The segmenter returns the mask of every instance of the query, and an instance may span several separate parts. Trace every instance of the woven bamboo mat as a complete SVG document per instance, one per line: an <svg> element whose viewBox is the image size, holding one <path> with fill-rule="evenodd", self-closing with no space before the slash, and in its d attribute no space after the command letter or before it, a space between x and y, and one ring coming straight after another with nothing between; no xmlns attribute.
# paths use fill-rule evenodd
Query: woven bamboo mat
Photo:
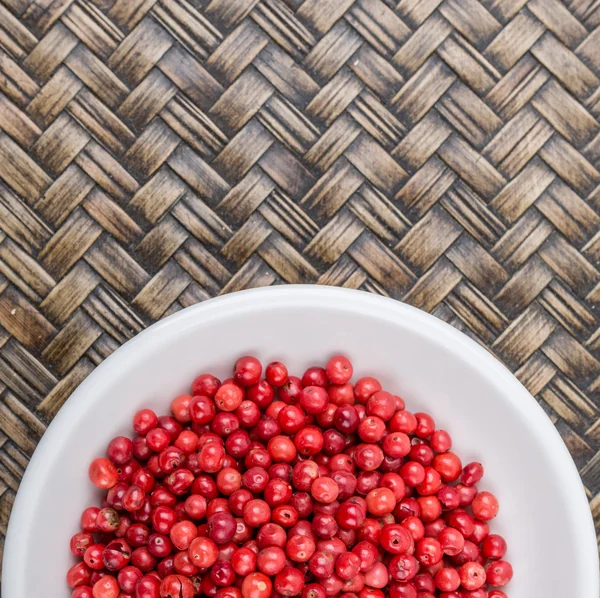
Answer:
<svg viewBox="0 0 600 598"><path fill-rule="evenodd" d="M21 475L44 429L73 390L107 355L150 323L209 297L249 287L302 282L352 287L397 298L435 314L484 344L516 373L554 421L580 469L597 522L600 526L600 275L600 3L589 0L0 0L0 534L4 532Z"/></svg>

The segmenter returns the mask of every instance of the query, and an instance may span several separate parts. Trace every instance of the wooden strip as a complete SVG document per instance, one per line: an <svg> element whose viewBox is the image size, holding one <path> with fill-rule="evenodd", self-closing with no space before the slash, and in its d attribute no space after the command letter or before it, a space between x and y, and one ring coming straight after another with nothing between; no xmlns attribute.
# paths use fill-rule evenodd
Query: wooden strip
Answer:
<svg viewBox="0 0 600 598"><path fill-rule="evenodd" d="M30 116L41 125L45 127L52 123L56 118L77 94L83 86L82 82L67 68L61 67L40 91L27 107L27 111Z"/></svg>
<svg viewBox="0 0 600 598"><path fill-rule="evenodd" d="M72 164L57 178L44 195L35 205L35 209L39 212L44 219L54 226L59 226L91 190L94 186L94 181L87 176L77 165Z"/></svg>
<svg viewBox="0 0 600 598"><path fill-rule="evenodd" d="M263 0L251 14L251 18L270 36L273 41L289 54L299 61L307 54L310 48L314 46L316 40L310 30L304 26L300 19L294 14L282 0Z"/></svg>
<svg viewBox="0 0 600 598"><path fill-rule="evenodd" d="M136 248L136 254L144 264L148 265L155 269L162 267L173 255L186 240L189 237L186 231L172 216L167 216L160 221L140 242ZM176 219L181 209L181 202L172 212Z"/></svg>
<svg viewBox="0 0 600 598"><path fill-rule="evenodd" d="M346 115L342 115L324 132L313 146L304 156L304 161L310 166L322 173L326 171L343 153L346 149L356 138L360 133L360 129L355 120Z"/></svg>
<svg viewBox="0 0 600 598"><path fill-rule="evenodd" d="M139 185L135 179L107 152L98 144L91 140L82 152L77 156L75 161L79 167L87 173L89 177L93 180L110 195L114 198L124 203L132 195L137 191Z"/></svg>
<svg viewBox="0 0 600 598"><path fill-rule="evenodd" d="M42 265L53 275L57 278L61 278L85 253L88 249L101 234L102 229L78 207L69 217L50 240L39 254Z"/></svg>
<svg viewBox="0 0 600 598"><path fill-rule="evenodd" d="M122 154L135 141L135 135L110 109L86 89L82 89L67 107L69 114L91 134L116 155Z"/></svg>
<svg viewBox="0 0 600 598"><path fill-rule="evenodd" d="M77 363L65 377L63 377L53 389L37 407L37 411L47 418L51 418L55 415L66 400L85 378L90 374L93 369L92 363L85 359Z"/></svg>
<svg viewBox="0 0 600 598"><path fill-rule="evenodd" d="M464 85L457 81L437 104L437 110L454 129L476 148L481 148L502 125L502 121L494 113L477 95Z"/></svg>
<svg viewBox="0 0 600 598"><path fill-rule="evenodd" d="M140 188L130 201L129 206L135 210L148 221L155 224L185 192L186 188L185 184L167 167L163 167L142 187Z"/></svg>
<svg viewBox="0 0 600 598"><path fill-rule="evenodd" d="M143 234L141 229L127 213L117 204L96 187L93 191L88 194L82 204L85 211L106 231L122 243L129 244L134 242Z"/></svg>
<svg viewBox="0 0 600 598"><path fill-rule="evenodd" d="M525 55L489 92L485 98L490 107L496 111L502 118L507 119L512 117L520 111L550 77L532 57Z"/></svg>
<svg viewBox="0 0 600 598"><path fill-rule="evenodd" d="M465 40L459 36L450 36L439 46L437 53L450 68L454 70L463 81L472 89L479 94L482 95L490 91L502 75L474 48Z"/></svg>
<svg viewBox="0 0 600 598"><path fill-rule="evenodd" d="M61 18L61 22L67 27L97 56L105 60L109 57L123 38L121 31L96 7L90 3L73 3Z"/></svg>
<svg viewBox="0 0 600 598"><path fill-rule="evenodd" d="M327 33L352 5L354 0L340 0L337 2L323 4L320 0L304 0L296 12L297 16L314 29L321 35Z"/></svg>
<svg viewBox="0 0 600 598"><path fill-rule="evenodd" d="M297 109L289 102L276 95L271 97L259 112L257 119L273 137L277 139L287 147L298 154L302 154L319 139L319 130Z"/></svg>
<svg viewBox="0 0 600 598"><path fill-rule="evenodd" d="M413 127L398 145L390 154L402 164L413 170L420 168L435 152L439 147L450 135L452 130L440 116L437 111L431 111Z"/></svg>
<svg viewBox="0 0 600 598"><path fill-rule="evenodd" d="M27 251L33 254L33 250L39 250L51 235L51 231L26 204L18 199L4 184L0 182L0 222L2 222L0 237L4 238L4 234L10 236L13 240Z"/></svg>
<svg viewBox="0 0 600 598"><path fill-rule="evenodd" d="M41 353L42 358L50 363L58 374L62 376L73 367L102 333L101 329L83 312L79 310L51 341Z"/></svg>
<svg viewBox="0 0 600 598"><path fill-rule="evenodd" d="M560 81L575 95L582 98L586 98L600 86L600 79L568 49L554 37L551 33L547 32L531 49L531 53Z"/></svg>
<svg viewBox="0 0 600 598"><path fill-rule="evenodd" d="M529 208L555 179L554 173L541 160L534 158L527 166L495 196L490 205L493 209L497 210L506 221L513 223Z"/></svg>
<svg viewBox="0 0 600 598"><path fill-rule="evenodd" d="M144 17L158 0L111 0L109 9L107 14L112 21L124 31L131 31Z"/></svg>
<svg viewBox="0 0 600 598"><path fill-rule="evenodd" d="M558 0L530 0L526 7L564 44L573 49L588 37L588 31L567 8L563 3Z"/></svg>
<svg viewBox="0 0 600 598"><path fill-rule="evenodd" d="M532 357L525 362L515 373L520 382L526 387L529 392L535 396L539 394L553 378L556 373L556 369L548 359L542 353L535 353Z"/></svg>
<svg viewBox="0 0 600 598"><path fill-rule="evenodd" d="M425 63L391 100L390 106L403 122L409 125L413 125L423 117L452 84L456 77L451 70L447 68L445 64L436 57L432 57Z"/></svg>
<svg viewBox="0 0 600 598"><path fill-rule="evenodd" d="M453 218L480 243L486 246L491 246L506 231L505 226L485 202L471 189L461 181L457 181L446 193L440 203Z"/></svg>
<svg viewBox="0 0 600 598"><path fill-rule="evenodd" d="M239 131L212 163L212 167L226 179L232 181L240 181L268 149L274 141L272 135L257 120L252 120Z"/></svg>
<svg viewBox="0 0 600 598"><path fill-rule="evenodd" d="M547 189L536 202L537 209L572 243L579 245L584 243L600 229L600 218L592 208L566 185L561 180L555 180Z"/></svg>
<svg viewBox="0 0 600 598"><path fill-rule="evenodd" d="M421 25L399 49L392 59L393 64L398 68L401 73L410 76L418 69L450 34L452 30L451 26L439 13L435 13Z"/></svg>
<svg viewBox="0 0 600 598"><path fill-rule="evenodd" d="M295 63L293 59L273 43L269 43L253 61L253 65L265 78L272 85L286 98L296 106L304 108L309 103L319 90L319 87L305 71Z"/></svg>
<svg viewBox="0 0 600 598"><path fill-rule="evenodd" d="M485 46L498 33L501 28L500 23L484 7L481 3L475 0L446 0L440 8L441 14L465 37L470 41L477 46Z"/></svg>
<svg viewBox="0 0 600 598"><path fill-rule="evenodd" d="M161 117L169 126L172 130L180 136L182 140L199 153L203 159L213 159L218 152L222 150L227 141L227 137L208 116L183 96L177 96L160 112Z"/></svg>
<svg viewBox="0 0 600 598"><path fill-rule="evenodd" d="M0 91L6 95L21 108L24 109L29 103L31 99L39 90L39 86L9 57L10 56L0 49L0 71L3 75L0 79Z"/></svg>
<svg viewBox="0 0 600 598"><path fill-rule="evenodd" d="M142 83L136 87L121 105L116 113L131 122L134 129L141 129L151 122L154 117L168 104L177 92L177 88L161 73L157 70L152 70Z"/></svg>
<svg viewBox="0 0 600 598"><path fill-rule="evenodd" d="M580 194L585 196L595 189L600 182L600 173L574 148L561 138L555 135L549 140L539 152L539 156L560 176Z"/></svg>
<svg viewBox="0 0 600 598"><path fill-rule="evenodd" d="M505 27L500 32L487 47L484 53L486 57L501 69L506 71L514 66L520 58L528 52L533 45L541 36L545 31L544 26L528 12L525 11L520 13Z"/></svg>
<svg viewBox="0 0 600 598"><path fill-rule="evenodd" d="M416 224L409 231L397 245L395 249L403 260L418 274L422 273L432 266L453 243L460 235L463 229L447 213L443 208L435 206Z"/></svg>
<svg viewBox="0 0 600 598"><path fill-rule="evenodd" d="M174 44L171 36L151 18L146 17L140 23L119 45L110 56L107 64L118 76L132 86L139 84L149 72L170 48Z"/></svg>
<svg viewBox="0 0 600 598"><path fill-rule="evenodd" d="M509 120L481 152L506 176L512 178L526 165L553 134L553 128L529 107L526 107Z"/></svg>
<svg viewBox="0 0 600 598"><path fill-rule="evenodd" d="M309 259L318 259L321 263L329 265L337 261L365 229L364 225L348 210L342 209L334 216L329 221L317 234L307 246L304 253Z"/></svg>
<svg viewBox="0 0 600 598"><path fill-rule="evenodd" d="M152 15L158 22L186 48L194 55L199 56L204 61L217 46L223 37L219 30L195 7L185 0L164 0L153 8Z"/></svg>
<svg viewBox="0 0 600 598"><path fill-rule="evenodd" d="M522 365L526 360L546 342L556 327L555 321L539 306L534 303L517 319L509 326L506 330L492 345L493 349L497 351L507 363L514 367Z"/></svg>
<svg viewBox="0 0 600 598"><path fill-rule="evenodd" d="M150 277L136 261L119 245L108 235L104 235L85 253L85 261L118 292L123 294L127 298L133 298L148 281Z"/></svg>
<svg viewBox="0 0 600 598"><path fill-rule="evenodd" d="M235 224L240 224L247 220L275 188L275 183L263 172L256 166L234 187L230 191L217 206L217 211L223 215L227 215Z"/></svg>
<svg viewBox="0 0 600 598"><path fill-rule="evenodd" d="M19 376L29 384L34 393L41 398L51 391L58 381L56 377L42 364L38 358L31 353L20 343L13 339L1 349L1 354L7 365L12 369L13 373ZM39 422L33 420L32 427L37 430ZM15 391L15 393L20 399L22 395ZM8 403L12 405L12 398Z"/></svg>
<svg viewBox="0 0 600 598"><path fill-rule="evenodd" d="M380 0L356 0L345 14L344 17L358 32L378 53L389 56L395 54L399 48L410 36L411 31L395 13Z"/></svg>
<svg viewBox="0 0 600 598"><path fill-rule="evenodd" d="M248 68L237 80L233 85L228 88L210 110L209 114L222 124L225 129L234 132L242 128L271 96L274 90L267 80L255 70Z"/></svg>
<svg viewBox="0 0 600 598"><path fill-rule="evenodd" d="M354 53L363 45L362 37L342 19L332 27L310 51L305 58L303 64L318 80L326 82L334 76L351 58Z"/></svg>
<svg viewBox="0 0 600 598"><path fill-rule="evenodd" d="M543 293L539 300L541 305L571 334L577 337L583 335L587 338L593 332L596 325L596 320L592 312L564 285L557 280L553 280ZM589 349L589 344L586 343Z"/></svg>
<svg viewBox="0 0 600 598"><path fill-rule="evenodd" d="M367 134L361 134L344 153L345 157L353 164L355 168L363 174L370 182L383 191L391 195L395 194L399 189L401 184L407 177L407 173L376 143Z"/></svg>
<svg viewBox="0 0 600 598"><path fill-rule="evenodd" d="M10 334L27 347L34 347L45 344L57 332L50 323L22 294L11 286L0 293L0 323Z"/></svg>
<svg viewBox="0 0 600 598"><path fill-rule="evenodd" d="M56 175L64 171L87 144L91 138L68 114L62 113L40 137L32 148L32 152L50 173Z"/></svg>
<svg viewBox="0 0 600 598"><path fill-rule="evenodd" d="M407 131L400 122L379 100L376 95L365 89L349 108L348 112L361 126L367 134L388 151L395 147L400 139Z"/></svg>
<svg viewBox="0 0 600 598"><path fill-rule="evenodd" d="M537 256L533 256L509 280L504 280L505 284L498 292L494 299L494 301L503 312L509 317L515 317L530 305L551 282L554 278L554 274L542 260Z"/></svg>
<svg viewBox="0 0 600 598"><path fill-rule="evenodd" d="M180 142L179 138L162 120L156 120L148 126L129 149L124 156L125 161L131 170L138 172L147 177L155 173L169 158L178 146Z"/></svg>
<svg viewBox="0 0 600 598"><path fill-rule="evenodd" d="M540 247L553 231L553 227L535 210L530 210L519 219L515 225L502 236L493 248L492 253L507 269L514 269L522 266L531 255Z"/></svg>
<svg viewBox="0 0 600 598"><path fill-rule="evenodd" d="M589 34L576 49L575 52L579 58L580 58L587 64L591 65L593 69L597 72L600 70L600 29L597 28Z"/></svg>
<svg viewBox="0 0 600 598"><path fill-rule="evenodd" d="M140 292L131 303L149 318L159 319L173 301L180 295L190 282L190 278L175 262L169 262Z"/></svg>
<svg viewBox="0 0 600 598"><path fill-rule="evenodd" d="M548 340L542 348L543 353L567 376L576 380L580 380L583 384L592 380L600 370L600 362L596 359L569 334L561 329L557 329Z"/></svg>
<svg viewBox="0 0 600 598"><path fill-rule="evenodd" d="M47 317L59 327L68 320L74 312L87 298L100 282L100 278L96 274L85 262L78 262L58 283L40 304L40 308Z"/></svg>
<svg viewBox="0 0 600 598"><path fill-rule="evenodd" d="M300 204L315 212L324 222L333 216L362 184L364 179L358 170L345 158L341 158L323 175L302 199Z"/></svg>
<svg viewBox="0 0 600 598"><path fill-rule="evenodd" d="M537 254L566 282L577 292L584 293L588 293L592 289L599 279L600 275L595 267L591 264L572 246L564 240L564 238L557 233L553 233L546 241Z"/></svg>
<svg viewBox="0 0 600 598"><path fill-rule="evenodd" d="M207 67L224 85L229 85L242 74L255 58L270 41L262 30L250 20L244 20L230 35L226 36L220 45L211 53L206 62Z"/></svg>
<svg viewBox="0 0 600 598"><path fill-rule="evenodd" d="M30 148L35 142L42 132L33 121L9 100L5 95L0 93L0 127L21 146L26 149Z"/></svg>
<svg viewBox="0 0 600 598"><path fill-rule="evenodd" d="M348 69L344 68L326 85L322 89L313 99L307 107L306 111L307 115L329 126L341 115L347 107L360 93L364 87L361 81Z"/></svg>
<svg viewBox="0 0 600 598"><path fill-rule="evenodd" d="M195 237L207 246L217 248L221 248L226 241L231 237L232 231L226 223L198 197L192 193L187 193L181 202L177 204L173 211L173 216Z"/></svg>
<svg viewBox="0 0 600 598"><path fill-rule="evenodd" d="M195 60L189 53L177 46L173 46L160 60L157 65L164 74L197 105L207 111L221 96L224 90L220 83L209 74L200 63Z"/></svg>
<svg viewBox="0 0 600 598"><path fill-rule="evenodd" d="M438 150L438 154L447 165L451 168L474 189L484 197L490 199L499 193L502 188L506 185L506 181L494 167L477 153L461 139L453 133Z"/></svg>
<svg viewBox="0 0 600 598"><path fill-rule="evenodd" d="M445 193L456 179L456 175L443 164L437 157L433 157L405 183L396 196L395 199L407 213L418 218L422 217Z"/></svg>
<svg viewBox="0 0 600 598"><path fill-rule="evenodd" d="M206 9L206 13L211 19L213 18L226 28L231 28L246 17L259 0L242 0L232 3L227 0L210 0Z"/></svg>
<svg viewBox="0 0 600 598"><path fill-rule="evenodd" d="M229 191L230 187L218 174L191 150L182 144L172 155L168 161L169 165L176 173L205 199L211 206L215 206Z"/></svg>
<svg viewBox="0 0 600 598"><path fill-rule="evenodd" d="M396 12L402 17L407 20L410 25L414 28L419 27L436 9L442 2L442 0L400 0L396 7Z"/></svg>
<svg viewBox="0 0 600 598"><path fill-rule="evenodd" d="M393 96L404 82L402 77L389 62L382 57L367 45L362 45L352 58L350 64L350 68L365 84L382 98L386 100Z"/></svg>
<svg viewBox="0 0 600 598"><path fill-rule="evenodd" d="M117 78L115 74L88 50L84 46L79 45L68 55L64 62L67 67L93 92L105 103L112 108L116 108L125 98L129 92L128 88Z"/></svg>
<svg viewBox="0 0 600 598"><path fill-rule="evenodd" d="M452 291L460 282L462 277L459 271L446 259L442 257L429 269L425 275L420 278L403 298L404 302L429 312L433 311Z"/></svg>
<svg viewBox="0 0 600 598"><path fill-rule="evenodd" d="M260 256L282 279L291 284L297 284L303 281L313 282L317 279L318 273L311 264L307 261L289 244L278 233L273 232L260 247L257 252Z"/></svg>
<svg viewBox="0 0 600 598"><path fill-rule="evenodd" d="M373 280L382 285L392 296L398 297L402 295L414 284L415 276L393 253L386 248L369 232L365 230L346 252Z"/></svg>
<svg viewBox="0 0 600 598"><path fill-rule="evenodd" d="M587 143L594 137L600 133L600 124L586 111L582 105L578 102L557 83L552 79L533 97L532 104L548 121L548 122L572 144L579 147Z"/></svg>
<svg viewBox="0 0 600 598"><path fill-rule="evenodd" d="M5 134L0 134L0 178L6 182L13 190L24 198L29 204L33 204L50 185L52 181L46 173L14 142Z"/></svg>
<svg viewBox="0 0 600 598"><path fill-rule="evenodd" d="M277 143L274 143L261 158L258 163L259 165L276 184L293 198L300 200L314 184L314 179L310 173L294 155Z"/></svg>
<svg viewBox="0 0 600 598"><path fill-rule="evenodd" d="M7 238L0 243L0 260L23 280L26 287L34 291L38 297L38 301L49 293L56 284L55 280L38 264L36 260L25 252L15 243ZM5 275L8 276L5 269Z"/></svg>

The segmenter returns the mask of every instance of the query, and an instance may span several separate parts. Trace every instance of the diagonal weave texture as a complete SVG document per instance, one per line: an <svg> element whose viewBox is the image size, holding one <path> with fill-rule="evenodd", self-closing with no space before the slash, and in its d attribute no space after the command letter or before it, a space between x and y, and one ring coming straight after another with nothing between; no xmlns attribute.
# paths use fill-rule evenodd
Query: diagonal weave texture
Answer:
<svg viewBox="0 0 600 598"><path fill-rule="evenodd" d="M435 314L478 340L508 365L538 399L565 439L581 472L598 526L600 519L600 275L600 3L587 0L0 0L0 533L4 533L18 483L39 437L70 393L107 355L150 323L211 296L260 285L305 282L353 287L398 298Z"/></svg>

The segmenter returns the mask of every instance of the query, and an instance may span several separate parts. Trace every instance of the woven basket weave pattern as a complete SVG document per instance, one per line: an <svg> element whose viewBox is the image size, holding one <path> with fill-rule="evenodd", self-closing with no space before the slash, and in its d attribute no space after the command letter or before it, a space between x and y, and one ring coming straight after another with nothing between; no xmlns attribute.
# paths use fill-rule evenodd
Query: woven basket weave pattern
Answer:
<svg viewBox="0 0 600 598"><path fill-rule="evenodd" d="M600 262L600 4L587 0L0 0L0 548L19 481L40 436L71 392L107 356L150 323L213 296L250 287L290 283L313 283L356 288L397 298L432 313L476 339L512 369L549 414L574 456L600 529Z"/></svg>

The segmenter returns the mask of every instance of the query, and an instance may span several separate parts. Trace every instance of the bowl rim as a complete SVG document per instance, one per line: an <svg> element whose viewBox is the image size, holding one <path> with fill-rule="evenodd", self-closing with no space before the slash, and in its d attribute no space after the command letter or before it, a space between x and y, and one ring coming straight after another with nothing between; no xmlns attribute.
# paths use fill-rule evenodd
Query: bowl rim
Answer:
<svg viewBox="0 0 600 598"><path fill-rule="evenodd" d="M228 313L264 309L266 304L275 303L277 307L310 304L345 311L357 311L380 318L392 318L430 337L436 342L452 352L459 350L470 353L471 364L493 383L502 387L507 400L521 415L532 421L531 430L547 451L551 451L555 470L559 472L570 491L568 498L572 513L580 559L584 561L581 569L586 577L583 581L586 594L578 598L596 598L600 593L599 564L596 535L591 512L582 481L571 455L554 425L536 400L508 369L482 346L457 329L428 313L397 300L358 290L318 285L282 285L244 290L213 298L187 308L153 324L125 343L93 370L75 390L59 410L36 447L24 474L13 505L6 536L2 572L4 590L14 598L25 598L22 592L21 564L26 560L28 534L16 531L28 522L28 514L36 505L42 490L38 479L49 454L56 453L61 445L62 430L83 415L90 401L103 392L103 385L122 369L124 361L138 359L169 337L174 337L192 322L196 325L203 320L225 319Z"/></svg>

